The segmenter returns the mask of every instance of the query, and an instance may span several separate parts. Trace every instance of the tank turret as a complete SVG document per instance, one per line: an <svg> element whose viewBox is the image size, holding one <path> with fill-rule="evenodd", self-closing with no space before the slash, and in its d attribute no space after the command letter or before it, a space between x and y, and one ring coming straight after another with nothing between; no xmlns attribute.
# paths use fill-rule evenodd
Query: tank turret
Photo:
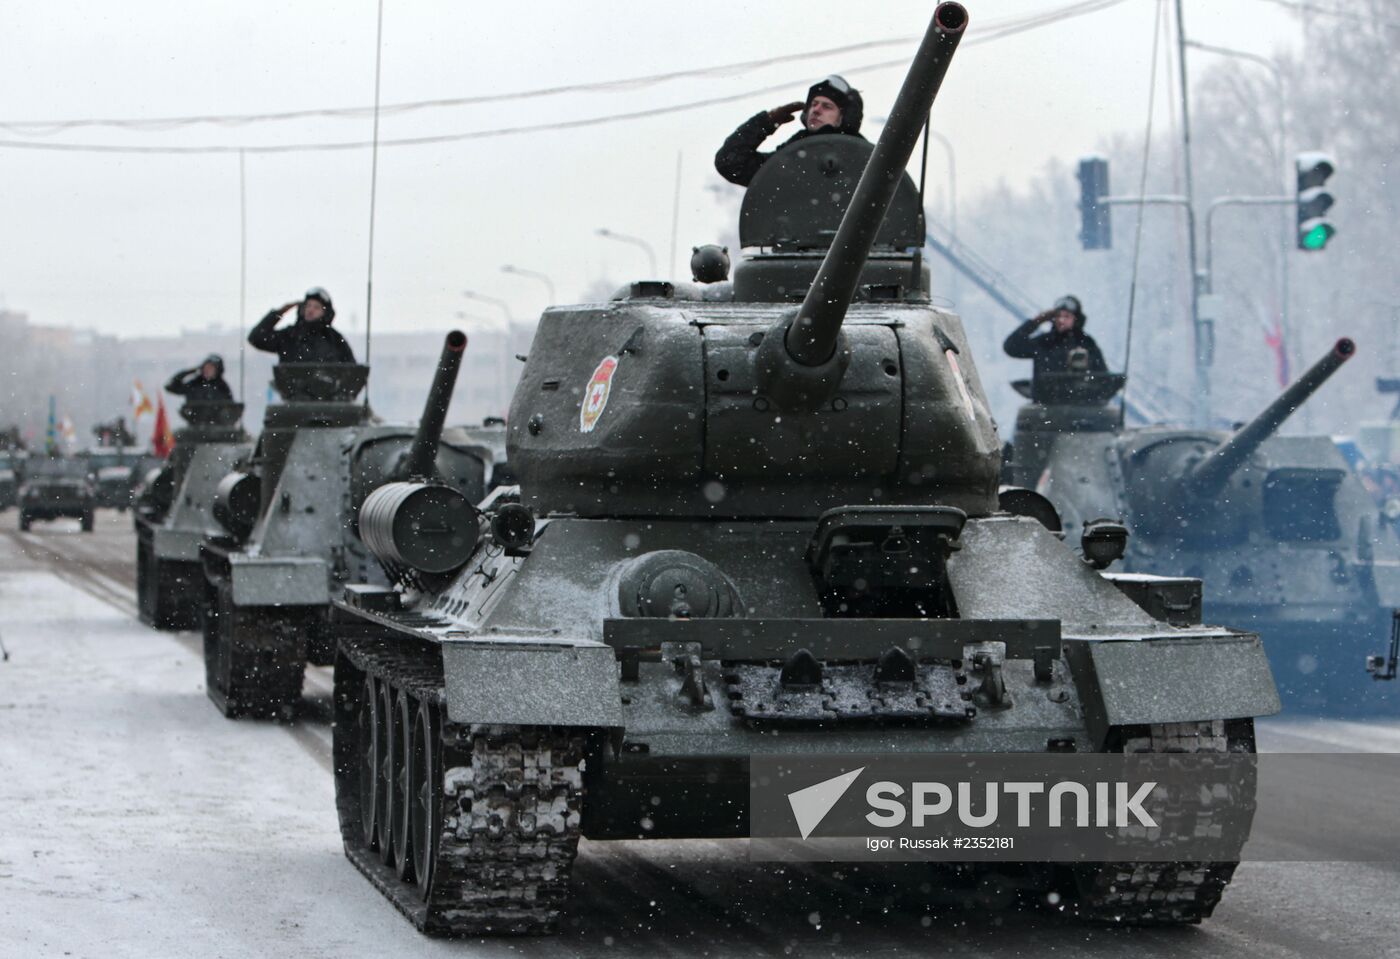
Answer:
<svg viewBox="0 0 1400 959"><path fill-rule="evenodd" d="M1216 436L1192 431L1144 431L1125 456L1124 471L1134 532L1149 539L1199 543L1237 541L1246 535L1251 510L1243 507L1245 495L1231 496L1231 508L1221 509L1220 504L1232 484L1264 442L1274 435L1285 420L1355 353L1354 341L1343 337L1316 363L1254 419L1221 441Z"/></svg>
<svg viewBox="0 0 1400 959"><path fill-rule="evenodd" d="M1337 340L1330 352L1318 361L1291 385L1252 421L1237 430L1228 441L1191 467L1181 479L1180 485L1184 493L1199 498L1216 496L1224 489L1230 478L1268 438L1274 434L1288 417L1321 387L1355 353L1355 343L1349 338L1344 337Z"/></svg>
<svg viewBox="0 0 1400 959"><path fill-rule="evenodd" d="M863 170L834 238L797 312L782 318L768 332L760 359L760 386L785 408L810 409L829 401L841 382L850 359L850 349L839 344L842 326L858 287L867 258L878 238L891 204L967 22L965 9L955 4L939 5L893 106L887 122Z"/></svg>
<svg viewBox="0 0 1400 959"><path fill-rule="evenodd" d="M729 300L689 297L672 284L633 284L629 295L604 305L550 308L541 319L509 416L509 458L522 487L522 502L538 514L816 517L830 508L857 505L946 505L980 516L996 509L999 447L959 318L930 306L919 251L925 231L916 188L904 170L967 20L962 6L946 3L937 9L877 144L837 133L813 136L778 152L758 171L745 197L739 228L745 255L736 266Z"/></svg>

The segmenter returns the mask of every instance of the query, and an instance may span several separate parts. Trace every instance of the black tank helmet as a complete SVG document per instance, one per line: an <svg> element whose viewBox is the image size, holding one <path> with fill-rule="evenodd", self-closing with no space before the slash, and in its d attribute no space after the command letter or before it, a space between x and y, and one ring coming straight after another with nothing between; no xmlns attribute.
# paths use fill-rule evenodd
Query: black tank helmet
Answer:
<svg viewBox="0 0 1400 959"><path fill-rule="evenodd" d="M297 318L300 323L304 318L304 304L305 300L313 299L318 300L326 309L325 322L328 324L334 321L335 310L329 294L323 287L311 287L306 293L302 304L297 307Z"/></svg>
<svg viewBox="0 0 1400 959"><path fill-rule="evenodd" d="M1053 309L1057 311L1066 310L1075 316L1074 328L1076 332L1082 330L1086 322L1086 316L1083 310L1081 302L1077 296L1071 295L1065 295L1055 302Z"/></svg>
<svg viewBox="0 0 1400 959"><path fill-rule="evenodd" d="M841 76L833 74L816 83L810 87L805 100L808 106L816 96L825 96L841 108L842 116L838 130L843 133L858 134L863 120L863 100L860 93ZM804 107L801 117L802 125L806 127L808 110Z"/></svg>
<svg viewBox="0 0 1400 959"><path fill-rule="evenodd" d="M221 355L215 353L211 353L200 363L200 369L207 364L213 364L216 370L216 377L223 377L225 370L225 366Z"/></svg>

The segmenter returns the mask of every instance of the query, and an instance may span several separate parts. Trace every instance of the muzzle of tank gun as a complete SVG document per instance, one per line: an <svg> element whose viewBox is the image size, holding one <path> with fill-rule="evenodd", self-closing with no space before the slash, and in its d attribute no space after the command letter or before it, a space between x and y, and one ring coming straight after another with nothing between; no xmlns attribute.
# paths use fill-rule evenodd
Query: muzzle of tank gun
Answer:
<svg viewBox="0 0 1400 959"><path fill-rule="evenodd" d="M1287 388L1257 417L1238 430L1223 444L1193 466L1182 478L1181 489L1188 495L1199 498L1213 498L1223 490L1231 477L1265 441L1276 432L1287 418L1309 398L1346 362L1355 354L1355 344L1351 338L1339 338L1330 351Z"/></svg>
<svg viewBox="0 0 1400 959"><path fill-rule="evenodd" d="M759 355L760 387L783 408L815 408L828 400L840 382L850 358L840 339L843 320L856 291L866 261L968 21L967 10L957 2L939 3L830 247L800 308L779 322L765 337Z"/></svg>
<svg viewBox="0 0 1400 959"><path fill-rule="evenodd" d="M432 477L436 471L436 458L447 413L459 371L463 354L468 342L466 334L459 330L452 330L447 334L429 391L423 414L411 445L397 472L399 479Z"/></svg>

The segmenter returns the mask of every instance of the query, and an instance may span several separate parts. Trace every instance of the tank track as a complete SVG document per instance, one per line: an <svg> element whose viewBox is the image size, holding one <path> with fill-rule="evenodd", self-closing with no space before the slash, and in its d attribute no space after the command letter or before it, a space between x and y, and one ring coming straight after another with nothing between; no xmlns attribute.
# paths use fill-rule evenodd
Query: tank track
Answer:
<svg viewBox="0 0 1400 959"><path fill-rule="evenodd" d="M1211 915L1239 863L1235 862L1127 862L1099 863L1074 868L1079 897L1074 905L1075 915L1088 920L1133 925L1171 925L1194 924ZM1137 728L1123 740L1123 753L1233 753L1254 751L1252 722L1230 723L1215 721L1155 725ZM1223 819L1242 820L1247 825L1254 812L1254 783L1220 782L1209 799L1184 805L1174 813L1184 823L1194 820L1190 832L1198 836L1220 831ZM1214 801L1224 797L1223 805Z"/></svg>
<svg viewBox="0 0 1400 959"><path fill-rule="evenodd" d="M301 697L306 661L305 645L258 607L237 607L233 602L231 585L222 581L209 589L203 625L207 694L224 716L231 719L244 717L267 718L289 717Z"/></svg>
<svg viewBox="0 0 1400 959"><path fill-rule="evenodd" d="M341 639L336 667L335 777L338 812L346 856L422 932L436 936L553 934L570 895L570 876L580 834L583 759L586 745L582 731L567 728L453 724L445 719L446 700L439 648L407 639ZM356 716L366 675L438 708L441 757L434 787L440 795L436 853L426 898L412 876L403 880L392 864L383 862L378 846L366 843L360 813L358 770L360 747Z"/></svg>

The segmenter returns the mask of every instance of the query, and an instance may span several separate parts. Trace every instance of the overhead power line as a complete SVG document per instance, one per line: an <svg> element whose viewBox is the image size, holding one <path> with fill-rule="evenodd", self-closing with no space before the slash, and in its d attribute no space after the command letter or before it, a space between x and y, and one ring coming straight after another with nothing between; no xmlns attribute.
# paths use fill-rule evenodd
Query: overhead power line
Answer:
<svg viewBox="0 0 1400 959"><path fill-rule="evenodd" d="M790 90L802 81L790 81L729 95L579 119L439 134L379 139L379 147L419 146L580 128L689 111ZM244 153L266 154L304 152L328 152L372 148L374 140L269 144L265 145L221 144L190 146L153 146L114 144L72 144L0 139L0 149L79 153L197 155ZM422 101L383 107L381 111L421 109L429 105L457 105L541 96L619 86L645 86L666 79L739 69L744 65L726 65L632 79L449 100ZM964 47L993 41L1123 4L1127 0L1080 0L1043 13L1008 21L962 43ZM28 126L151 124L184 125L216 121L214 117L140 121L95 120L42 122L0 122L0 130ZM749 65L762 65L913 41L906 39L867 42L848 47L748 62ZM280 114L240 115L237 122L253 122L252 118L279 119L329 115L335 111L303 111ZM847 72L865 74L907 65L907 56L851 68ZM344 108L357 114L365 108Z"/></svg>

